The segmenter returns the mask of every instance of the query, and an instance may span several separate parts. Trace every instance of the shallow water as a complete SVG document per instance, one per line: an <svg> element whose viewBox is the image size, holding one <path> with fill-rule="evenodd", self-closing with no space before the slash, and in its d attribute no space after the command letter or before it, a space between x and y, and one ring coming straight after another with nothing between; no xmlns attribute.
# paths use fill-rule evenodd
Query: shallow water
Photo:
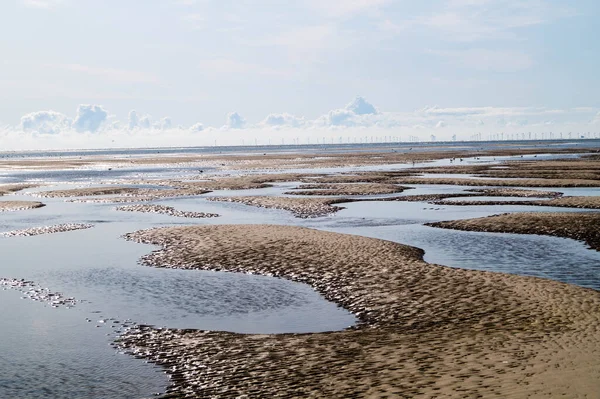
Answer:
<svg viewBox="0 0 600 399"><path fill-rule="evenodd" d="M311 287L277 278L240 274L151 268L138 265L138 259L156 247L126 241L119 237L125 233L155 226L214 223L212 219L183 219L162 215L115 211L113 204L67 203L60 199L44 199L48 206L29 212L10 212L0 216L0 231L63 223L95 223L93 229L30 237L0 238L0 252L3 258L2 277L21 278L34 281L43 286L86 301L71 309L53 309L43 304L20 299L16 291L0 291L0 302L9 316L9 322L0 325L0 354L7 342L14 348L22 348L21 353L3 351L7 361L0 364L0 398L58 398L73 397L108 398L139 398L164 389L167 381L162 376L156 378L157 369L123 355L117 355L109 344L126 319L159 326L256 333L311 332L343 329L356 323L354 316L318 295ZM265 222L265 214L253 212L238 211L228 212L226 219L258 223ZM23 322L40 324L40 331L13 321L24 314ZM197 203L198 199L187 198L183 202ZM40 361L35 361L35 355L40 353ZM115 325L109 318L119 320ZM24 199L28 196L10 196ZM113 373L120 373L116 380Z"/></svg>
<svg viewBox="0 0 600 399"><path fill-rule="evenodd" d="M159 369L114 351L109 345L125 320L162 326L232 331L244 333L271 333L339 330L355 323L354 316L324 299L307 286L275 278L238 274L151 268L138 265L139 258L157 248L123 240L121 234L152 227L198 224L273 224L296 225L390 240L426 249L425 260L449 266L506 272L554 279L600 290L600 253L586 249L585 245L572 240L538 236L463 232L424 227L425 222L481 217L504 212L580 212L576 209L523 206L466 206L434 205L422 202L365 202L340 204L347 209L326 217L305 220L295 218L287 211L251 207L241 204L206 201L206 196L259 195L281 195L300 183L290 182L263 189L231 191L223 190L197 197L175 198L155 202L182 210L218 213L222 217L210 219L182 219L164 215L116 211L112 204L67 203L62 199L43 198L46 207L29 211L0 213L0 232L61 223L90 223L96 226L92 229L32 237L0 238L0 277L31 279L46 287L86 301L71 309L55 309L41 303L23 299L17 291L0 291L0 308L5 320L0 329L0 398L140 398L165 389L167 382ZM83 183L88 184L118 176L112 171L60 172L53 173L0 175L0 182L22 179ZM447 185L408 185L414 189L386 196L461 193L473 188ZM177 173L196 173L175 168L118 171L122 179L154 176L167 177ZM314 169L314 172L350 172L356 170L396 170L413 167L406 164L348 168ZM571 195L599 195L599 189L549 189ZM465 163L494 162L513 157L465 159ZM2 200L36 200L28 195L9 195ZM448 165L450 160L439 160L426 166ZM74 188L73 183L41 189Z"/></svg>
<svg viewBox="0 0 600 399"><path fill-rule="evenodd" d="M456 231L423 226L423 223L439 221L483 217L498 213L531 211L540 212L582 212L578 209L510 205L499 208L495 206L441 206L401 202L377 203L362 202L343 204L346 208L333 217L313 222L314 227L342 233L353 234L389 240L425 249L425 260L432 263L463 268L501 272L547 278L600 290L600 252L589 249L584 243L569 239L546 236Z"/></svg>

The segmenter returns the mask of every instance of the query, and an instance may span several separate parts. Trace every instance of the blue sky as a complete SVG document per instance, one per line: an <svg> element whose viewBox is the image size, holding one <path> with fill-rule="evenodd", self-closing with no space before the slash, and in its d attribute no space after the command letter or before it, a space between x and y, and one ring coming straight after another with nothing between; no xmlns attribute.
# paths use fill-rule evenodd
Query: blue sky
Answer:
<svg viewBox="0 0 600 399"><path fill-rule="evenodd" d="M573 130L600 131L600 43L600 5L597 1L499 0L396 1L390 0L298 0L292 3L272 0L102 0L7 0L0 3L0 99L0 124L6 137L21 133L58 136L70 132L112 135L144 130L191 132L219 138L243 127L259 137L276 137L284 129L294 129L294 134L322 136L332 130L334 135L365 134L365 129L376 129L379 135L434 134L441 137L480 131L486 134L512 129L569 131ZM349 104L359 95L376 107L375 112L355 113Z"/></svg>

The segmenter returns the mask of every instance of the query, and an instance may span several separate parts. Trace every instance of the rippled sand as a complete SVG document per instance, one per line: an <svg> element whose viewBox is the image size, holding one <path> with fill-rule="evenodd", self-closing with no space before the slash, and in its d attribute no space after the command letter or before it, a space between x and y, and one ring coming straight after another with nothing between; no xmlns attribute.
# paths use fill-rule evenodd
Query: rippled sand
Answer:
<svg viewBox="0 0 600 399"><path fill-rule="evenodd" d="M357 327L338 332L307 334L253 335L187 330L154 329L144 326L125 335L119 344L137 355L166 366L174 385L168 389L173 398L228 397L411 397L539 397L543 396L592 397L600 391L600 292L547 280L494 273L456 269L429 264L422 261L422 250L387 241L289 226L236 226L224 225L155 229L129 234L128 238L136 241L162 245L163 249L144 257L144 262L151 266L219 270L272 275L310 284L321 294L356 314L361 322Z"/></svg>
<svg viewBox="0 0 600 399"><path fill-rule="evenodd" d="M573 196L571 197L565 197L548 200L516 201L471 201L467 200L453 201L450 203L446 201L434 201L435 204L463 206L484 206L507 205L520 205L556 207L570 208L593 209L600 209L600 197L594 196L585 196L581 197Z"/></svg>
<svg viewBox="0 0 600 399"><path fill-rule="evenodd" d="M334 213L344 208L340 206L334 206L334 204L345 202L351 202L351 200L343 198L326 198L322 197L314 198L299 198L283 197L261 196L235 196L233 197L208 197L207 199L211 201L239 203L255 207L286 210L292 212L296 217L303 218L308 218L324 216Z"/></svg>
<svg viewBox="0 0 600 399"><path fill-rule="evenodd" d="M471 231L498 232L504 233L533 234L556 236L584 241L593 248L600 251L600 213L535 213L520 213L496 215L483 218L448 221L428 224L429 226L442 228Z"/></svg>
<svg viewBox="0 0 600 399"><path fill-rule="evenodd" d="M0 201L0 212L7 211L13 211L26 210L44 207L46 205L42 203L35 201Z"/></svg>

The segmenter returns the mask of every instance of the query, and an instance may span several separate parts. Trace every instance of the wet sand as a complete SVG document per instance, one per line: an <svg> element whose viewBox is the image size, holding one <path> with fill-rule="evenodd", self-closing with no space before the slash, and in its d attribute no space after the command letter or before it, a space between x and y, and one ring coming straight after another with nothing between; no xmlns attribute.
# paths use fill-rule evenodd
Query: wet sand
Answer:
<svg viewBox="0 0 600 399"><path fill-rule="evenodd" d="M38 186L35 184L0 184L0 196L1 196L17 192L28 188L32 188Z"/></svg>
<svg viewBox="0 0 600 399"><path fill-rule="evenodd" d="M116 210L121 211L133 212L152 213L163 214L171 216L189 218L209 218L218 217L218 214L201 212L181 211L169 206L160 205L152 204L146 204L144 205L139 205L121 206L116 208Z"/></svg>
<svg viewBox="0 0 600 399"><path fill-rule="evenodd" d="M327 148L310 153L284 152L238 154L240 153L216 154L148 154L132 156L126 155L103 156L87 155L54 158L0 159L0 170L62 170L86 168L107 169L152 166L186 166L197 167L200 171L204 168L229 169L259 169L282 170L286 169L319 168L394 164L399 163L424 162L447 158L462 158L481 156L507 156L537 154L562 154L585 153L593 151L589 149L562 149L546 147L502 149L488 144L489 150L458 151L452 146L437 146L435 150L424 148L426 151L413 150L402 143L397 149L387 147L377 150L370 148L366 151L346 152L328 152Z"/></svg>
<svg viewBox="0 0 600 399"><path fill-rule="evenodd" d="M137 188L113 186L106 187L93 187L59 190L43 191L35 194L42 197L55 198L80 197L89 196L118 195L140 195L140 193L147 191Z"/></svg>
<svg viewBox="0 0 600 399"><path fill-rule="evenodd" d="M35 201L0 201L0 212L9 211L16 211L33 209L40 208L46 206L43 203Z"/></svg>
<svg viewBox="0 0 600 399"><path fill-rule="evenodd" d="M428 264L422 260L422 250L387 241L287 226L232 226L224 225L154 229L126 235L129 240L160 245L164 248L142 258L145 264L158 267L217 270L271 275L310 284L327 299L337 303L356 314L361 324L345 331L309 334L254 335L188 330L159 329L143 326L124 335L118 344L135 355L164 366L174 382L165 398L226 397L426 397L593 397L600 389L600 292L547 280L503 274L457 269Z"/></svg>
<svg viewBox="0 0 600 399"><path fill-rule="evenodd" d="M547 200L521 201L470 201L466 200L456 201L434 201L432 202L438 205L474 206L516 205L558 207L570 208L591 209L600 209L600 197L590 196L576 197L578 196L567 196L569 197L564 197Z"/></svg>
<svg viewBox="0 0 600 399"><path fill-rule="evenodd" d="M0 233L0 237L22 237L35 236L45 234L51 234L72 231L77 230L88 229L94 226L90 224L82 224L68 223L64 224L49 226L37 227L20 230L16 230L5 232Z"/></svg>
<svg viewBox="0 0 600 399"><path fill-rule="evenodd" d="M370 195L387 194L400 193L409 188L390 184L366 183L358 183L356 184L305 184L297 187L292 191L286 192L283 194L292 195L318 196L337 195L349 196L360 195Z"/></svg>
<svg viewBox="0 0 600 399"><path fill-rule="evenodd" d="M498 215L482 218L440 222L427 224L434 227L470 231L494 232L507 233L548 235L569 238L585 242L593 249L600 251L600 212L589 213L519 213Z"/></svg>
<svg viewBox="0 0 600 399"><path fill-rule="evenodd" d="M340 206L333 206L336 204L346 202L351 202L352 200L344 198L327 198L323 197L315 198L300 198L282 197L260 196L235 196L233 197L207 197L208 201L239 203L262 208L279 209L289 211L299 218L310 218L324 216L334 213L344 208Z"/></svg>
<svg viewBox="0 0 600 399"><path fill-rule="evenodd" d="M433 178L411 177L401 177L394 180L398 184L425 184L448 185L471 186L488 186L511 187L600 187L600 180L561 179L515 179L511 180L491 179L448 178Z"/></svg>

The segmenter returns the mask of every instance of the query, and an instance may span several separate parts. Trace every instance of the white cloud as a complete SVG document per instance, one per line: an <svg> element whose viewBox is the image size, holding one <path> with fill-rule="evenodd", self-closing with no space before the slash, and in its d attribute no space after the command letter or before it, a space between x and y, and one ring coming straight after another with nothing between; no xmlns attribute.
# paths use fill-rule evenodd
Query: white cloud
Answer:
<svg viewBox="0 0 600 399"><path fill-rule="evenodd" d="M154 128L160 130L168 130L172 128L173 126L172 121L170 117L164 117L154 124Z"/></svg>
<svg viewBox="0 0 600 399"><path fill-rule="evenodd" d="M261 125L268 126L274 126L272 127L278 126L299 127L303 126L306 122L304 119L288 113L281 113L277 114L269 114L261 123Z"/></svg>
<svg viewBox="0 0 600 399"><path fill-rule="evenodd" d="M190 130L193 132L200 132L204 130L204 125L201 123L196 123L190 127Z"/></svg>
<svg viewBox="0 0 600 399"><path fill-rule="evenodd" d="M145 129L150 129L150 128L152 125L152 120L150 116L148 115L144 115L144 116L140 118L139 123L140 128Z"/></svg>
<svg viewBox="0 0 600 399"><path fill-rule="evenodd" d="M139 126L139 118L136 110L131 110L128 115L128 126L130 130L131 130Z"/></svg>
<svg viewBox="0 0 600 399"><path fill-rule="evenodd" d="M21 120L20 126L23 131L29 131L49 134L58 133L63 130L71 127L72 120L65 115L61 113L53 111L40 111L27 114L22 117Z"/></svg>
<svg viewBox="0 0 600 399"><path fill-rule="evenodd" d="M79 105L77 112L77 115L73 123L73 126L76 131L81 132L87 131L90 132L96 132L106 120L109 114L100 106L96 105Z"/></svg>
<svg viewBox="0 0 600 399"><path fill-rule="evenodd" d="M226 128L235 129L241 129L245 127L246 123L245 119L242 116L236 112L230 112L227 116L227 118L226 123L224 127Z"/></svg>
<svg viewBox="0 0 600 399"><path fill-rule="evenodd" d="M377 114L378 112L376 108L362 97L358 96L353 101L348 104L345 108L350 111L357 115Z"/></svg>
<svg viewBox="0 0 600 399"><path fill-rule="evenodd" d="M447 126L446 122L442 120L441 120L439 121L438 121L435 127L439 129L439 128L443 128Z"/></svg>

